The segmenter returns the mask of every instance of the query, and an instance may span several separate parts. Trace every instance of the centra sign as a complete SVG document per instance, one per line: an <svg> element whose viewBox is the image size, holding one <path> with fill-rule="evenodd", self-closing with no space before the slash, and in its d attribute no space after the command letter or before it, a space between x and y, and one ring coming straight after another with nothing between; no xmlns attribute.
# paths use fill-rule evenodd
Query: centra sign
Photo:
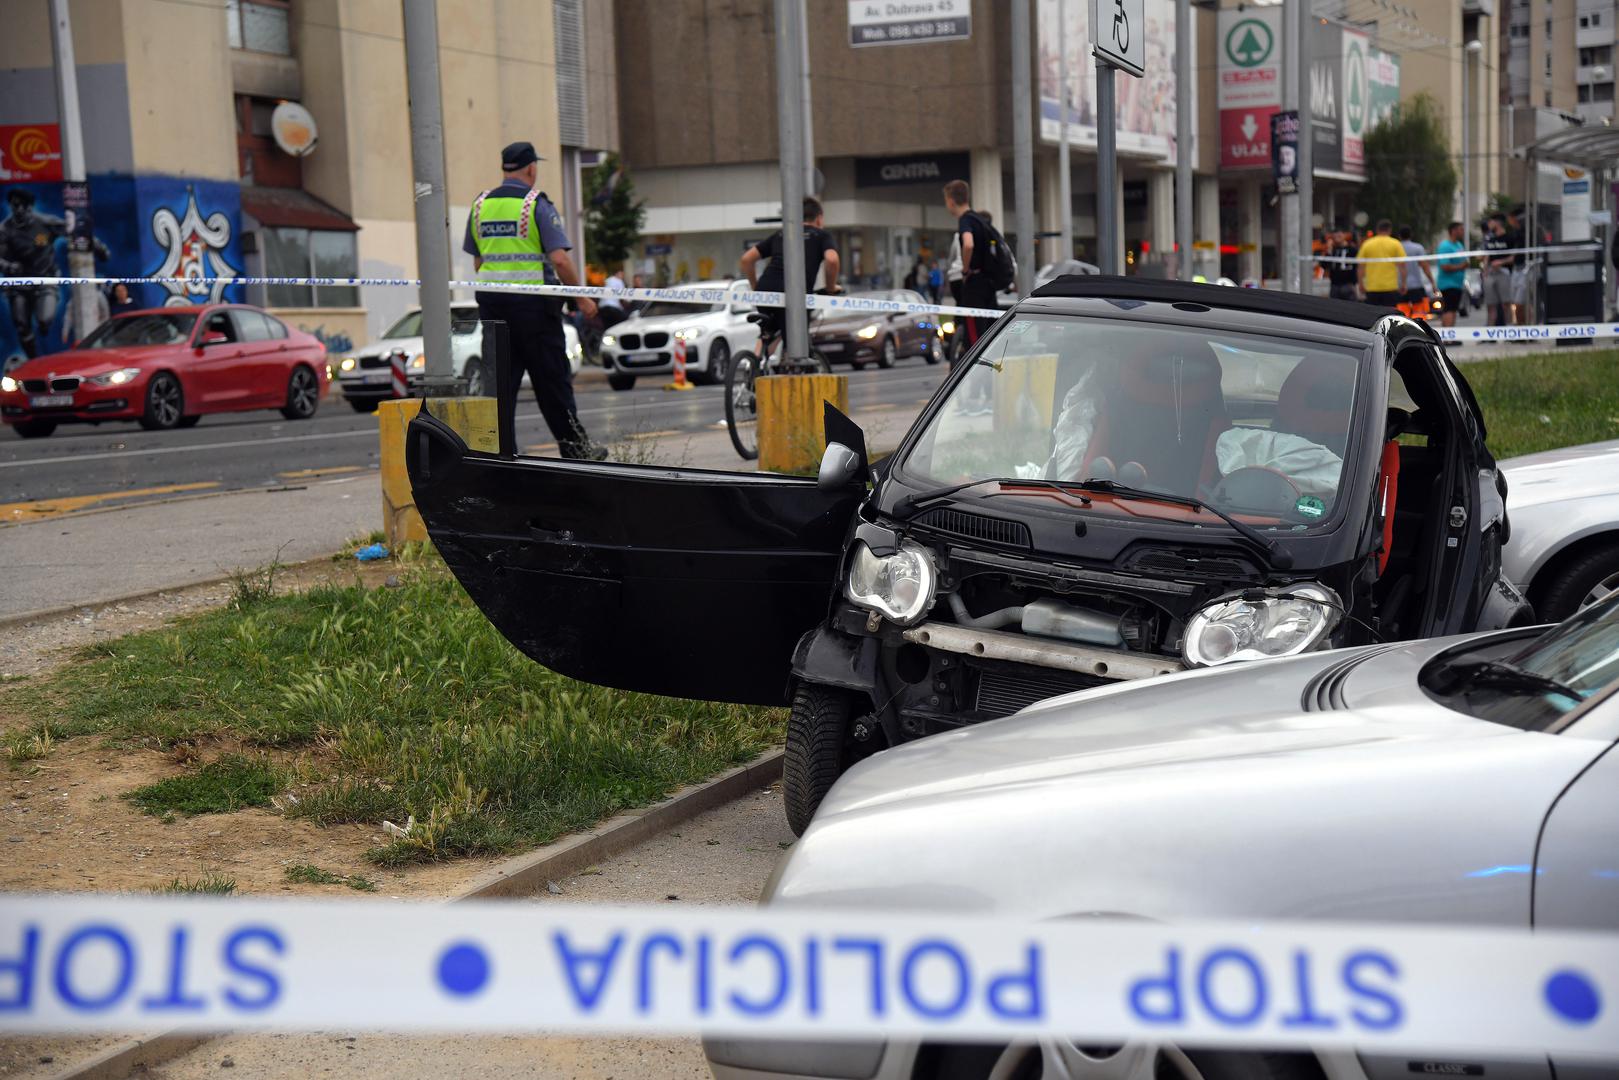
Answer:
<svg viewBox="0 0 1619 1080"><path fill-rule="evenodd" d="M945 153L872 158L855 158L856 187L866 188L918 184L943 184L955 179L968 179L970 172L970 155L966 152L949 152Z"/></svg>

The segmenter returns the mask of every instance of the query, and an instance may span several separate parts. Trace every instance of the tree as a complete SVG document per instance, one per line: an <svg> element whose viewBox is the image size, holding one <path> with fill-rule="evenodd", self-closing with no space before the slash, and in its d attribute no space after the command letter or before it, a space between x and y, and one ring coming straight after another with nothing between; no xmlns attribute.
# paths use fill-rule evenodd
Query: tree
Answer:
<svg viewBox="0 0 1619 1080"><path fill-rule="evenodd" d="M591 262L604 267L617 267L629 257L640 237L646 214L644 200L636 201L633 182L616 153L610 153L585 177L584 186L586 255Z"/></svg>
<svg viewBox="0 0 1619 1080"><path fill-rule="evenodd" d="M1399 225L1410 224L1415 238L1429 245L1451 219L1459 176L1450 155L1446 130L1435 101L1425 92L1402 104L1365 136L1366 181L1356 200L1374 222L1385 218Z"/></svg>

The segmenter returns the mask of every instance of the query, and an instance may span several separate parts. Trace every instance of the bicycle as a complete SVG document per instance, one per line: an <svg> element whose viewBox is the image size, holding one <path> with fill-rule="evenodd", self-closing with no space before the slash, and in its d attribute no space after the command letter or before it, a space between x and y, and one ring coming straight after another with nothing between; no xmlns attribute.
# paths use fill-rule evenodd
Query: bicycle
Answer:
<svg viewBox="0 0 1619 1080"><path fill-rule="evenodd" d="M831 367L827 358L811 345L809 358L792 361L784 357L784 330L768 334L762 326L769 316L759 311L747 315L748 321L761 326L759 345L756 351L743 350L733 355L725 383L725 420L734 447L743 460L756 460L758 456L756 378L780 374L831 374ZM812 327L820 309L813 309L808 320Z"/></svg>

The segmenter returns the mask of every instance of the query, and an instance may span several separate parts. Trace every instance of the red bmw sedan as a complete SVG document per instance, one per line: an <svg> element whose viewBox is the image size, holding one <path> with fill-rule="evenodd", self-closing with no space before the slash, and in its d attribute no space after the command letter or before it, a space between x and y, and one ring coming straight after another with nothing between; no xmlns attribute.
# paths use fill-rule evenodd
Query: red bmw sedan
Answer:
<svg viewBox="0 0 1619 1080"><path fill-rule="evenodd" d="M71 350L32 359L0 377L0 419L24 438L48 437L59 424L135 420L151 431L193 426L204 413L275 409L291 420L312 418L330 382L324 347L313 335L291 328L270 314L246 305L205 305L151 309L121 314L102 323Z"/></svg>

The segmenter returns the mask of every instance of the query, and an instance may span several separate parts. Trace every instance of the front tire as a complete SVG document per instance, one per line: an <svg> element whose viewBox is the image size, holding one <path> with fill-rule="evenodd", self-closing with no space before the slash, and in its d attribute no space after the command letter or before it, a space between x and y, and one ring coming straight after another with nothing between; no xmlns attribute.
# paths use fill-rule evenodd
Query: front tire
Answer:
<svg viewBox="0 0 1619 1080"><path fill-rule="evenodd" d="M944 351L942 343L938 335L930 337L928 346L923 355L927 364L936 365L944 359Z"/></svg>
<svg viewBox="0 0 1619 1080"><path fill-rule="evenodd" d="M1539 602L1535 604L1536 613L1543 621L1560 622L1582 609L1600 601L1619 589L1619 545L1589 550L1559 570L1541 592Z"/></svg>
<svg viewBox="0 0 1619 1080"><path fill-rule="evenodd" d="M892 368L897 360L897 346L895 340L892 336L888 336L884 340L877 362L878 368L886 370Z"/></svg>
<svg viewBox="0 0 1619 1080"><path fill-rule="evenodd" d="M784 794L788 824L795 835L802 835L829 789L847 765L846 747L854 711L854 699L847 692L808 683L799 686L794 696L787 724L784 772Z"/></svg>
<svg viewBox="0 0 1619 1080"><path fill-rule="evenodd" d="M52 434L58 425L56 421L50 420L21 421L13 425L20 438L30 439L47 437Z"/></svg>
<svg viewBox="0 0 1619 1080"><path fill-rule="evenodd" d="M289 377L285 404L279 410L287 420L306 420L312 418L318 409L320 396L319 380L314 371L306 366L300 365L293 369Z"/></svg>
<svg viewBox="0 0 1619 1080"><path fill-rule="evenodd" d="M636 376L616 373L609 373L608 378L608 384L613 391L627 391L633 388L636 382Z"/></svg>
<svg viewBox="0 0 1619 1080"><path fill-rule="evenodd" d="M755 353L745 350L734 355L731 359L725 383L725 399L724 404L726 425L734 447L743 460L754 460L758 457L756 400L754 386L760 359Z"/></svg>
<svg viewBox="0 0 1619 1080"><path fill-rule="evenodd" d="M721 385L725 383L730 361L730 355L727 343L723 340L716 340L712 346L707 367L704 372L694 374L698 376L693 380L705 385Z"/></svg>
<svg viewBox="0 0 1619 1080"><path fill-rule="evenodd" d="M138 422L145 430L170 430L177 427L184 414L184 397L183 390L177 378L169 372L160 372L152 376L148 383L143 413Z"/></svg>

